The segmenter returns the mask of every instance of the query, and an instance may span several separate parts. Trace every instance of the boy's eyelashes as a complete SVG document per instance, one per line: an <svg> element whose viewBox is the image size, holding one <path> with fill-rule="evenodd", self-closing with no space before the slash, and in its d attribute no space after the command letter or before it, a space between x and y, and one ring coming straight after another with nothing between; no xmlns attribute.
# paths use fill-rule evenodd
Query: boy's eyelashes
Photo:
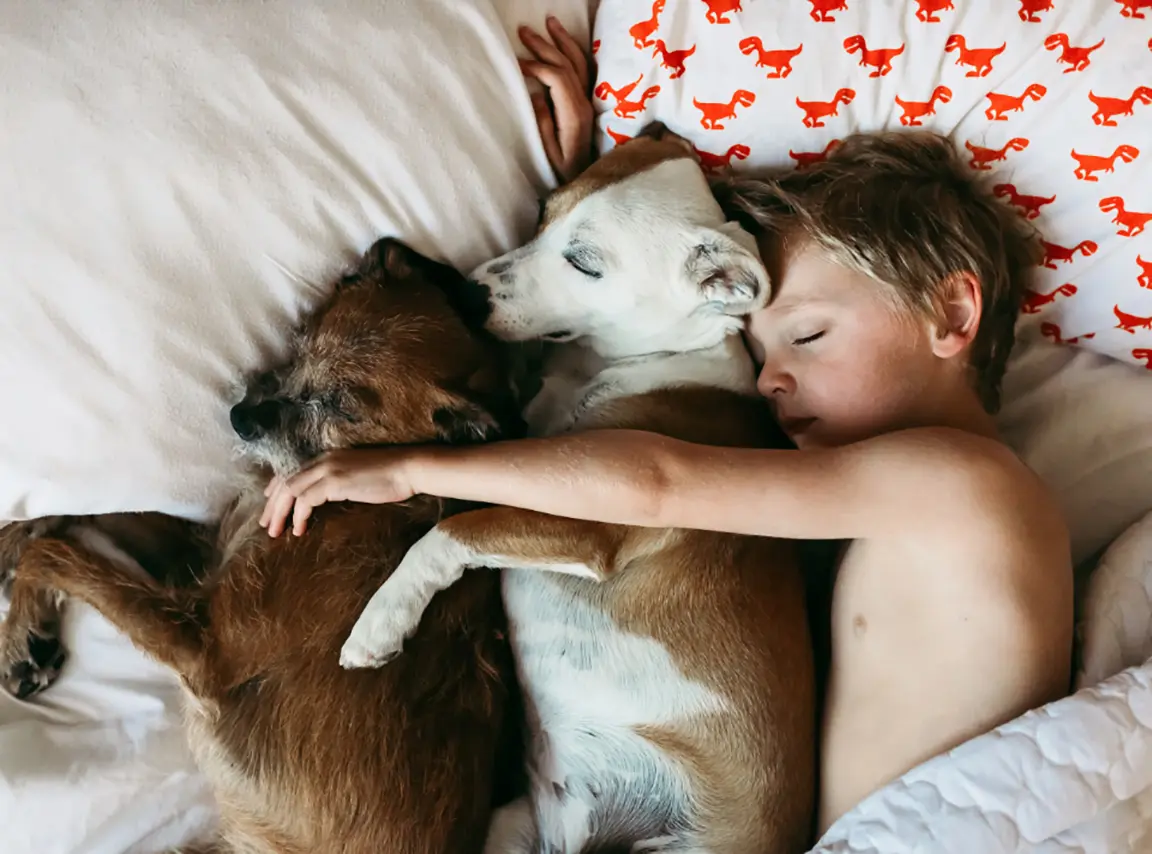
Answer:
<svg viewBox="0 0 1152 854"><path fill-rule="evenodd" d="M801 346L812 343L824 337L826 331L820 331L815 333L799 338L793 340L793 345L797 346Z"/></svg>

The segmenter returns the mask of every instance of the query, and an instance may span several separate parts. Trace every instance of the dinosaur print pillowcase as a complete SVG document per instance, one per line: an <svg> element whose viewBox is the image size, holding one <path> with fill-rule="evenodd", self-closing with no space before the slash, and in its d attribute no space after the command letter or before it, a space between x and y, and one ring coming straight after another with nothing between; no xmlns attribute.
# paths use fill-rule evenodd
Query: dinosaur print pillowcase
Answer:
<svg viewBox="0 0 1152 854"><path fill-rule="evenodd" d="M593 36L599 74L594 94L602 150L630 137L656 118L693 142L705 166L714 171L802 168L823 157L846 133L923 127L949 135L1000 198L1041 230L1046 254L1023 306L1022 326L1057 342L1083 346L1152 369L1152 0L730 0L623 0L600 6Z"/></svg>

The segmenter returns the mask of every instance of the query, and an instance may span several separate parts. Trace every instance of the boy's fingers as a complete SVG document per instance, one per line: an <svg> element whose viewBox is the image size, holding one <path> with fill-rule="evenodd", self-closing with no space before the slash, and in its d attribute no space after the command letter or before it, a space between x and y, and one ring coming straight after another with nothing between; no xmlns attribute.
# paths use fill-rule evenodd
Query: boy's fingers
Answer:
<svg viewBox="0 0 1152 854"><path fill-rule="evenodd" d="M285 531L288 518L291 516L295 500L291 494L285 490L278 498L277 502L274 508L272 517L269 524L269 533L273 536L278 536Z"/></svg>
<svg viewBox="0 0 1152 854"><path fill-rule="evenodd" d="M585 117L581 114L588 106L583 94L575 88L570 76L566 75L562 77L557 73L543 72L538 79L548 87L552 103L553 121L559 132L561 147L570 154L585 135Z"/></svg>
<svg viewBox="0 0 1152 854"><path fill-rule="evenodd" d="M565 105L573 103L573 89L577 86L571 70L565 70L543 63L535 63L529 62L522 64L526 74L537 80L549 90L549 94L554 104L557 108L557 117L560 121L564 113L560 113L560 105L558 101L564 101Z"/></svg>
<svg viewBox="0 0 1152 854"><path fill-rule="evenodd" d="M275 518L277 508L282 498L283 488L281 484L277 484L275 489L272 491L267 500L259 522L260 527L268 528Z"/></svg>
<svg viewBox="0 0 1152 854"><path fill-rule="evenodd" d="M534 93L532 97L532 104L535 112L542 143L549 161L555 170L559 171L563 162L563 152L557 134L556 124L546 98L543 93Z"/></svg>
<svg viewBox="0 0 1152 854"><path fill-rule="evenodd" d="M525 47L542 62L561 67L567 64L566 56L556 46L527 26L522 26L519 31L520 38Z"/></svg>
<svg viewBox="0 0 1152 854"><path fill-rule="evenodd" d="M298 472L287 481L285 488L288 493L298 498L316 483L326 477L331 476L326 467L320 464L315 464Z"/></svg>
<svg viewBox="0 0 1152 854"><path fill-rule="evenodd" d="M310 518L313 507L313 503L302 496L301 498L297 500L293 511L293 516L292 531L294 536L302 536L305 532L308 519ZM322 500L315 503L324 503Z"/></svg>
<svg viewBox="0 0 1152 854"><path fill-rule="evenodd" d="M567 58L584 90L587 91L590 80L588 61L582 48L568 32L558 18L549 15L547 22L548 30L560 52Z"/></svg>

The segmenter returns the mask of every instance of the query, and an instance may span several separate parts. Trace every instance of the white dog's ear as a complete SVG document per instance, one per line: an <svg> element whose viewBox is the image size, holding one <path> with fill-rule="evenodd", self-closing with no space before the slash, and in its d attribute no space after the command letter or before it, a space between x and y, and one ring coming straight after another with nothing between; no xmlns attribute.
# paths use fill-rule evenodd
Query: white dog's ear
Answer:
<svg viewBox="0 0 1152 854"><path fill-rule="evenodd" d="M765 304L770 294L770 280L758 253L755 239L737 223L729 222L718 228L711 228L703 231L697 243L690 252L686 267L689 278L698 283L707 302L715 306L725 314L740 315L752 312Z"/></svg>

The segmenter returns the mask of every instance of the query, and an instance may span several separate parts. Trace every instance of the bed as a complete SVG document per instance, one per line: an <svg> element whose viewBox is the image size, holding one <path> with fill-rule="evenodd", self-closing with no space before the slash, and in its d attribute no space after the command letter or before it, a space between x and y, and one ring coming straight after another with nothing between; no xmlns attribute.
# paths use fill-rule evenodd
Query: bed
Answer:
<svg viewBox="0 0 1152 854"><path fill-rule="evenodd" d="M1077 286L1023 316L998 418L1005 437L1055 490L1069 519L1077 563L1091 571L1081 603L1082 651L1075 694L932 760L869 798L833 825L814 852L1112 852L1152 850L1152 507L1152 372L1143 367L1144 327L1124 328L1113 306L1136 318L1152 316L1152 296L1137 261L1152 258L1147 232L1123 238L1100 200L1120 195L1130 211L1152 210L1149 150L1082 181L1066 148L1096 152L1098 132L1134 148L1152 137L1152 109L1137 93L1152 82L1151 19L1133 2L978 3L919 0L745 1L741 11L703 0L618 0L593 13L586 0L334 0L321 4L63 2L47 6L0 0L0 199L0 374L6 405L0 429L0 518L148 508L209 519L228 497L225 476L232 455L226 408L245 375L278 356L294 321L324 294L323 285L379 233L399 234L419 249L465 268L523 242L534 226L537 197L554 185L516 62L515 26L553 12L597 49L600 82L662 87L623 120L611 94L596 101L603 147L657 117L739 170L797 165L849 130L901 125L895 99L924 102L942 84L953 94L925 124L1005 157L987 161L989 178L1057 200L1036 218L1051 245L1076 250L1041 271L1040 295ZM0 850L6 854L152 854L196 837L214 823L213 803L183 744L175 682L89 610L77 605L64 628L72 658L59 684L30 704L0 694ZM1132 99L1133 111L1097 122L1081 110L1073 127L1050 104L1087 103L1087 92ZM970 35L965 49L1012 44L981 77L944 47L957 32ZM757 96L721 129L705 129L692 102L725 103L739 88ZM815 128L798 106L850 87L856 96ZM1043 47L1058 32L1074 47L1106 41L1084 69L1064 74L1063 47ZM998 118L988 93L1021 94L1040 81L1048 94ZM866 51L904 46L885 73L843 45L858 34ZM785 75L759 54L804 45ZM1055 192L1043 183L1059 171L1063 182Z"/></svg>

